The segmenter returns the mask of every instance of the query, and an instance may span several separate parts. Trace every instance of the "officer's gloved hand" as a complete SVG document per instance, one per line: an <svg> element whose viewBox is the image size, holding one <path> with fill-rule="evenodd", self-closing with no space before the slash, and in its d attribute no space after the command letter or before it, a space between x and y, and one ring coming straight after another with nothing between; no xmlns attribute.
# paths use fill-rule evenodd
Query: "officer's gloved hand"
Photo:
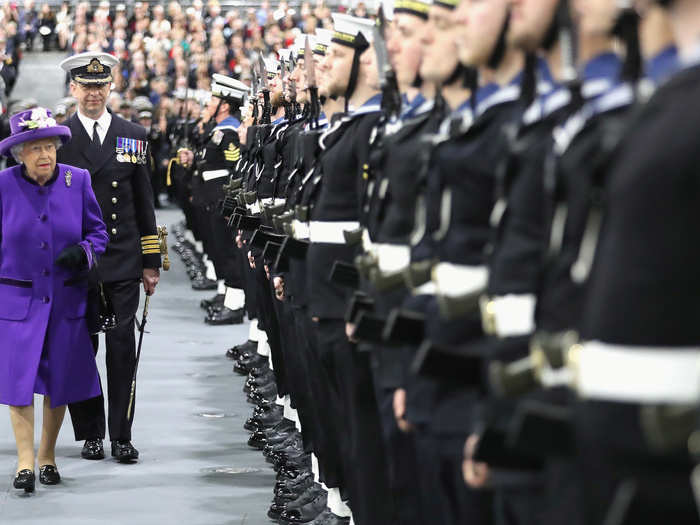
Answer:
<svg viewBox="0 0 700 525"><path fill-rule="evenodd" d="M77 271L86 267L88 263L85 251L80 245L73 245L64 249L58 256L55 261L56 264L68 270Z"/></svg>

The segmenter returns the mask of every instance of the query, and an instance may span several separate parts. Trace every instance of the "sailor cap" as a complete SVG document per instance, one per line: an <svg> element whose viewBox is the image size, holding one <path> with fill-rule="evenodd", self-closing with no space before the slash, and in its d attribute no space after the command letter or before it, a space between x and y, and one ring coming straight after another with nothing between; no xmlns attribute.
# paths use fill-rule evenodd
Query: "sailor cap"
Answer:
<svg viewBox="0 0 700 525"><path fill-rule="evenodd" d="M240 81L224 75L219 74L215 74L212 76L211 93L212 95L223 99L234 99L243 100L250 89L247 85Z"/></svg>
<svg viewBox="0 0 700 525"><path fill-rule="evenodd" d="M333 13L334 31L332 42L354 48L365 48L373 41L375 28L375 22L369 19L361 18L339 13Z"/></svg>

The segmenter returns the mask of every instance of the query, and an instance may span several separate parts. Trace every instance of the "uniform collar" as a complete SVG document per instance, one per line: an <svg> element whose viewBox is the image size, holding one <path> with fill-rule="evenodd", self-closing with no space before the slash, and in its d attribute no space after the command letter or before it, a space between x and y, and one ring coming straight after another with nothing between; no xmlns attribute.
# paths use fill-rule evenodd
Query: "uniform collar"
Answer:
<svg viewBox="0 0 700 525"><path fill-rule="evenodd" d="M380 93L373 96L362 104L359 108L355 109L351 108L348 116L353 116L367 113L376 112L381 110L381 101L382 97Z"/></svg>
<svg viewBox="0 0 700 525"><path fill-rule="evenodd" d="M646 76L656 85L660 84L673 74L679 67L679 60L677 48L673 45L670 45L654 56L649 59L646 64Z"/></svg>
<svg viewBox="0 0 700 525"><path fill-rule="evenodd" d="M409 102L407 98L403 97L406 104L406 108L403 112L401 116L402 119L409 119L415 117L417 111L426 100L424 96L419 92L415 98Z"/></svg>
<svg viewBox="0 0 700 525"><path fill-rule="evenodd" d="M97 122L99 127L100 131L106 135L107 130L108 130L112 120L112 116L110 112L105 109L101 116L96 120L95 120L83 115L78 109L77 114L78 118L85 129L88 135L88 137L92 138L94 123Z"/></svg>
<svg viewBox="0 0 700 525"><path fill-rule="evenodd" d="M237 128L240 126L240 122L235 117L229 116L216 125L216 127L233 126L231 127Z"/></svg>

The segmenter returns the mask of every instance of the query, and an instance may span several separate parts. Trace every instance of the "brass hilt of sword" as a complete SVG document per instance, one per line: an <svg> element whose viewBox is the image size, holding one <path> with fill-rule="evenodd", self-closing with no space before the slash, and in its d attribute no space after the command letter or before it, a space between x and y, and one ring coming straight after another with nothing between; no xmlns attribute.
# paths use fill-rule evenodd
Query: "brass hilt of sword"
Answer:
<svg viewBox="0 0 700 525"><path fill-rule="evenodd" d="M164 270L167 271L170 269L170 263L168 249L167 240L168 232L166 226L158 226L157 231L159 242L160 253L163 257L162 265Z"/></svg>

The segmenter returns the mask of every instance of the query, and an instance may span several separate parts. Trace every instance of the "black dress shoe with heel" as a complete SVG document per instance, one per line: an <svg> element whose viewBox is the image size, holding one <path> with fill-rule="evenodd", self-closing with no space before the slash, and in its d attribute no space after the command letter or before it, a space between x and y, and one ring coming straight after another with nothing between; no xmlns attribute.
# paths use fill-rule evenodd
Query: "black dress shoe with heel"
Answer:
<svg viewBox="0 0 700 525"><path fill-rule="evenodd" d="M111 443L111 455L120 462L123 463L132 462L137 460L139 456L138 450L127 440L118 440Z"/></svg>
<svg viewBox="0 0 700 525"><path fill-rule="evenodd" d="M29 469L23 469L17 473L13 483L14 488L19 489L23 489L26 493L30 493L34 492L35 488L35 475L33 471Z"/></svg>
<svg viewBox="0 0 700 525"><path fill-rule="evenodd" d="M48 464L46 465L40 466L40 475L39 479L41 484L48 485L55 485L61 482L61 478L56 466Z"/></svg>
<svg viewBox="0 0 700 525"><path fill-rule="evenodd" d="M90 460L99 460L104 459L105 455L104 456L103 441L99 437L94 439L89 439L85 441L81 454L82 458Z"/></svg>

